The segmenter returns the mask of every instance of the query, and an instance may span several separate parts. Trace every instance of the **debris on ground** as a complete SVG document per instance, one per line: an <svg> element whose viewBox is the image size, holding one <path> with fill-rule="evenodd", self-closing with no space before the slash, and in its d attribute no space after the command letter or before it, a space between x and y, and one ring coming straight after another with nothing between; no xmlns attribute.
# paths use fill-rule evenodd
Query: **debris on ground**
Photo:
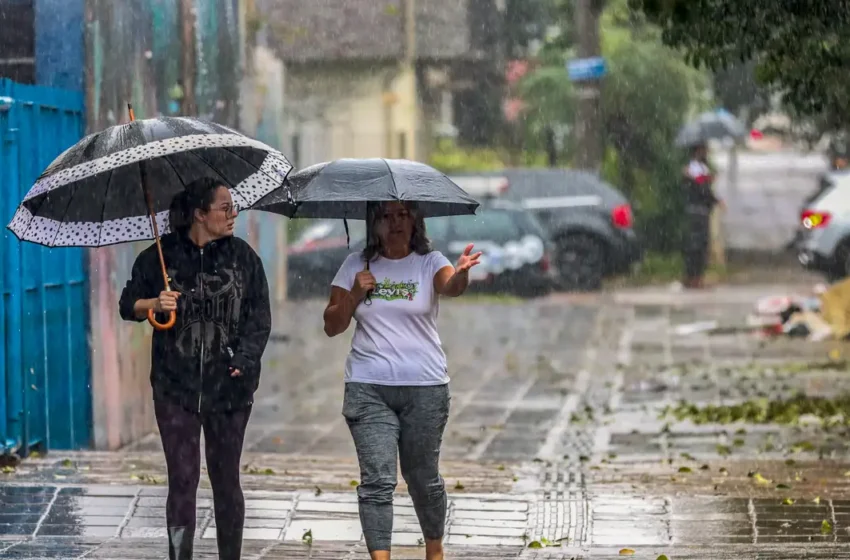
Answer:
<svg viewBox="0 0 850 560"><path fill-rule="evenodd" d="M846 339L850 334L850 277L848 279L828 287L821 285L814 286L810 295L775 295L763 297L755 303L754 311L747 320L747 325L753 329L758 329L763 336L786 336L816 341L831 339Z"/></svg>

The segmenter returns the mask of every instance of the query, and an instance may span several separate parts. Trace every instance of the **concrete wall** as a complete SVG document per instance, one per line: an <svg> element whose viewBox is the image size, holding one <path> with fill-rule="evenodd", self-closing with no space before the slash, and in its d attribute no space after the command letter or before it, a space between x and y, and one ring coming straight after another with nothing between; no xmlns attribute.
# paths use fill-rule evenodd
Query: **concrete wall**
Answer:
<svg viewBox="0 0 850 560"><path fill-rule="evenodd" d="M287 68L286 94L287 104L287 127L291 134L284 144L292 154L298 152L301 167L322 161L346 157L366 158L371 157L394 157L417 158L420 117L416 88L417 84L415 73L408 65L393 63L366 63L291 65Z"/></svg>

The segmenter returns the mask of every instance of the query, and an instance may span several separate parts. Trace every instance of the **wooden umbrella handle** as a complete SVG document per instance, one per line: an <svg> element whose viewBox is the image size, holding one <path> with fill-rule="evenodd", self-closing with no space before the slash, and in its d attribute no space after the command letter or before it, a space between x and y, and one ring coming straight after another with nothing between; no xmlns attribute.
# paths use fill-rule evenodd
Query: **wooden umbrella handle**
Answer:
<svg viewBox="0 0 850 560"><path fill-rule="evenodd" d="M141 180L141 185L146 201L154 235L166 291L171 291L160 240L156 218L149 190L147 187L147 181L146 166L143 160L139 165ZM176 319L176 311L169 311L169 319L164 323L160 323L156 320L155 315L153 310L148 310L147 317L149 323L154 329L162 331L171 329L175 325ZM135 115L131 104L128 104L129 115L131 122L135 121Z"/></svg>
<svg viewBox="0 0 850 560"><path fill-rule="evenodd" d="M169 311L169 318L167 322L163 323L159 323L156 319L153 310L148 310L148 322L152 325L154 329L162 331L171 329L174 325L176 321L176 311Z"/></svg>

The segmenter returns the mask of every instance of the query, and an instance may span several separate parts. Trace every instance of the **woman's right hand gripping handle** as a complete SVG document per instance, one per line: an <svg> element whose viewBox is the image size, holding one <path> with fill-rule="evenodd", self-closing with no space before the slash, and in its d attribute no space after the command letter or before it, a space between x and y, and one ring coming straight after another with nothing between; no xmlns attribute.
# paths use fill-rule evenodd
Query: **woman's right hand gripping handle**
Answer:
<svg viewBox="0 0 850 560"><path fill-rule="evenodd" d="M348 328L356 308L365 297L368 292L376 287L375 277L366 269L357 273L351 291L336 286L332 287L330 299L324 313L324 330L328 337L333 337L344 332Z"/></svg>
<svg viewBox="0 0 850 560"><path fill-rule="evenodd" d="M149 323L157 330L166 330L172 328L176 321L177 300L180 294L174 291L162 291L157 298L136 301L135 310L140 317L147 317ZM160 323L155 320L155 313L169 313L169 320L165 323Z"/></svg>
<svg viewBox="0 0 850 560"><path fill-rule="evenodd" d="M364 299L368 292L375 289L376 285L376 281L373 275L368 269L364 269L356 274L351 293L354 299L359 304Z"/></svg>

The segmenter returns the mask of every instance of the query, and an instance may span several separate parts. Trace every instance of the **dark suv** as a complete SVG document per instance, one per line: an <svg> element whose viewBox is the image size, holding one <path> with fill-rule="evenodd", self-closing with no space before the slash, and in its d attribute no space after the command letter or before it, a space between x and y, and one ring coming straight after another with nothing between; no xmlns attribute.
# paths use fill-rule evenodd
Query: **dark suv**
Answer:
<svg viewBox="0 0 850 560"><path fill-rule="evenodd" d="M510 169L492 173L456 174L462 185L490 184L497 183L500 198L516 202L535 214L547 231L555 246L559 270L559 286L565 290L591 291L600 289L605 277L628 273L634 264L640 261L642 253L633 225L633 215L630 203L619 191L592 174L580 171L561 169ZM469 192L475 198L483 193Z"/></svg>
<svg viewBox="0 0 850 560"><path fill-rule="evenodd" d="M468 243L473 243L476 251L483 251L481 263L470 271L470 291L514 294L525 298L548 294L556 284L556 265L553 261L554 246L548 238L545 230L532 213L509 201L483 201L475 216L459 216L426 218L426 229L434 248L440 251L454 264ZM365 227L363 221L349 221L350 249L347 243L343 220L317 220L309 225L290 247L287 259L289 297L296 298L328 295L330 284L339 267L349 253L362 250L365 236Z"/></svg>

